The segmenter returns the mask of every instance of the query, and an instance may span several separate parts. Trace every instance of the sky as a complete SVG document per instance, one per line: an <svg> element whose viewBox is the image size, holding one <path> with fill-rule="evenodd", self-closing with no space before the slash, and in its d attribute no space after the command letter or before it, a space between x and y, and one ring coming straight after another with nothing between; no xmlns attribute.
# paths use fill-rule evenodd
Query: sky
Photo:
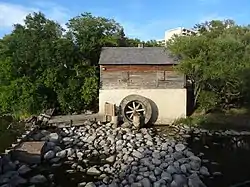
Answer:
<svg viewBox="0 0 250 187"><path fill-rule="evenodd" d="M249 17L250 17L250 0L69 0L0 0L0 38L10 33L15 23L22 23L26 15L35 11L40 11L45 14L47 18L55 20L63 26L71 18L79 15L85 12L90 12L96 16L101 16L114 19L124 27L125 32L128 37L137 38L142 40L159 39L164 38L164 32L169 29L177 27L185 27L190 28L194 26L195 24L215 19L223 20L226 19L232 19L236 21L236 23L245 25L250 23Z"/></svg>

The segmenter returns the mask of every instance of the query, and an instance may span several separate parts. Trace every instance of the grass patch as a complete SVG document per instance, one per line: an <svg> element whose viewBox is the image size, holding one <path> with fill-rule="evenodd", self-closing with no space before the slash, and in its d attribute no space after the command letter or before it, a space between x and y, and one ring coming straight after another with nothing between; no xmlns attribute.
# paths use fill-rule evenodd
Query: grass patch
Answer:
<svg viewBox="0 0 250 187"><path fill-rule="evenodd" d="M196 113L190 117L184 118L179 119L174 122L175 125L182 124L186 124L186 125L199 127L212 130L227 130L231 129L238 130L250 130L250 110L247 108L234 109L236 108L225 111L218 112L214 112L207 114L198 114Z"/></svg>

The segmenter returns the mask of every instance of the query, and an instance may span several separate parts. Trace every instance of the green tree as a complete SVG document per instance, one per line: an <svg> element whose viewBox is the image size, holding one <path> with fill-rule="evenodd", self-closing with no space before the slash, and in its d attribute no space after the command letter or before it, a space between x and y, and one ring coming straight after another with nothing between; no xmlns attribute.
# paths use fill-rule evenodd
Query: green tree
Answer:
<svg viewBox="0 0 250 187"><path fill-rule="evenodd" d="M127 47L127 40L128 40L126 36L123 27L118 34L118 46L121 47Z"/></svg>
<svg viewBox="0 0 250 187"><path fill-rule="evenodd" d="M97 65L102 47L105 46L110 47L114 46L118 46L118 40L123 29L119 24L112 19L108 19L103 17L98 17L94 16L90 13L85 13L68 21L70 22L66 25L68 26L69 30L67 35L72 37L79 48L84 58L90 60L91 65Z"/></svg>
<svg viewBox="0 0 250 187"><path fill-rule="evenodd" d="M58 106L64 113L83 110L95 101L97 92L94 88L97 83L97 79L91 80L92 92L87 89L86 94L84 88L90 77L96 77L96 69L85 64L88 59L83 58L82 54L79 47L72 38L63 35L63 29L55 22L46 18L42 13L35 13L27 16L23 25L16 24L12 33L0 40L0 113L12 113L20 116L30 114L37 113L44 109Z"/></svg>
<svg viewBox="0 0 250 187"><path fill-rule="evenodd" d="M144 42L144 45L147 47L158 47L162 46L158 44L156 40L151 40Z"/></svg>
<svg viewBox="0 0 250 187"><path fill-rule="evenodd" d="M232 20L227 20L223 21L215 21L207 22L194 26L198 31L198 35L176 37L167 43L168 49L176 56L180 58L180 63L176 69L185 74L191 82L194 87L195 97L195 101L199 106L207 111L216 107L223 108L227 108L246 101L249 97L247 86L248 84L249 74L243 73L249 69L250 61L249 45L250 27L240 26L236 25Z"/></svg>
<svg viewBox="0 0 250 187"><path fill-rule="evenodd" d="M85 13L77 17L71 19L67 24L68 28L66 32L57 22L46 18L44 14L38 13L29 14L25 19L23 25L18 24L14 25L13 31L0 40L0 113L10 113L21 116L37 113L44 109L55 107L59 108L61 112L65 113L78 112L96 105L98 96L98 69L97 65L102 47L107 46L136 47L140 43L144 43L149 46L156 46L154 41L143 42L138 39L131 39L126 36L122 27L112 19L108 19L103 17L96 17L89 13Z"/></svg>

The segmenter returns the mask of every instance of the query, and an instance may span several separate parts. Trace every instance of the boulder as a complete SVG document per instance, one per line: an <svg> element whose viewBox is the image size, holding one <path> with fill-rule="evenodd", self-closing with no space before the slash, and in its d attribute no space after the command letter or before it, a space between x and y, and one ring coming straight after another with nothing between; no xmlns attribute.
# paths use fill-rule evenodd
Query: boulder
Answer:
<svg viewBox="0 0 250 187"><path fill-rule="evenodd" d="M180 152L185 150L186 146L180 143L175 145L175 150L179 152L180 150Z"/></svg>
<svg viewBox="0 0 250 187"><path fill-rule="evenodd" d="M48 138L50 142L58 142L59 140L59 135L56 133L52 133L48 135Z"/></svg>
<svg viewBox="0 0 250 187"><path fill-rule="evenodd" d="M31 171L31 167L30 169L27 165L23 165L18 169L18 173L22 175L23 175Z"/></svg>
<svg viewBox="0 0 250 187"><path fill-rule="evenodd" d="M97 176L101 175L101 172L97 169L94 167L92 167L88 169L87 172L88 175Z"/></svg>
<svg viewBox="0 0 250 187"><path fill-rule="evenodd" d="M40 174L35 176L34 176L30 179L30 183L33 184L39 184L47 182L47 179L45 178L46 177Z"/></svg>
<svg viewBox="0 0 250 187"><path fill-rule="evenodd" d="M61 150L63 151L60 151L56 153L56 157L61 158L65 158L67 155L67 151L65 150Z"/></svg>
<svg viewBox="0 0 250 187"><path fill-rule="evenodd" d="M206 187L206 185L204 184L196 173L192 174L190 177L189 175L188 183L189 187Z"/></svg>
<svg viewBox="0 0 250 187"><path fill-rule="evenodd" d="M48 152L44 154L44 158L45 160L49 160L55 157L56 154L55 153L53 150L52 150L48 151Z"/></svg>

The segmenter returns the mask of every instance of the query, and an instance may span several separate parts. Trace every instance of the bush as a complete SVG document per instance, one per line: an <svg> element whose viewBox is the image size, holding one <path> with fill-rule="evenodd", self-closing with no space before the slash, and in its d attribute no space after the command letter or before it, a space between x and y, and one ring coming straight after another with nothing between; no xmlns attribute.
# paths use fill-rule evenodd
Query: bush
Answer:
<svg viewBox="0 0 250 187"><path fill-rule="evenodd" d="M220 105L220 98L216 93L209 91L201 91L200 96L199 94L198 102L199 108L203 109L206 112L216 108L216 106L217 108L219 103Z"/></svg>

